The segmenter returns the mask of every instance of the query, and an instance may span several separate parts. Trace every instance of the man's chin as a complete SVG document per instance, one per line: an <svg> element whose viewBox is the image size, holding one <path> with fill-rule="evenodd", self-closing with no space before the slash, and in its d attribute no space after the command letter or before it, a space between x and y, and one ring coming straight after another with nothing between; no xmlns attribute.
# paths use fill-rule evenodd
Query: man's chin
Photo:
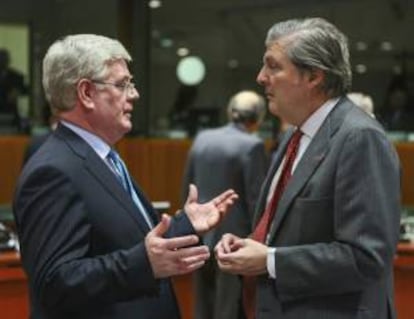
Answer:
<svg viewBox="0 0 414 319"><path fill-rule="evenodd" d="M279 109L275 103L273 102L269 102L268 106L269 112L273 115L277 116L281 115L279 113Z"/></svg>
<svg viewBox="0 0 414 319"><path fill-rule="evenodd" d="M118 129L119 139L123 138L126 135L131 132L132 128L132 126L130 126L126 127L125 124L123 127Z"/></svg>
<svg viewBox="0 0 414 319"><path fill-rule="evenodd" d="M130 119L126 119L128 120L124 120L123 125L125 132L126 133L130 132L132 130L133 126L133 125Z"/></svg>

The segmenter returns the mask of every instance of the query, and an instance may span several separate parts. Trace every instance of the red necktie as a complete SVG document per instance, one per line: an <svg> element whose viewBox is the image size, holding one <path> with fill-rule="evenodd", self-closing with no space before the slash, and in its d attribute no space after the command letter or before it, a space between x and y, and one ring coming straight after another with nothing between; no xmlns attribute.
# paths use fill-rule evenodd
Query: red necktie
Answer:
<svg viewBox="0 0 414 319"><path fill-rule="evenodd" d="M286 151L284 165L278 181L273 193L272 197L269 201L262 216L252 234L251 238L257 241L264 243L271 223L273 220L277 207L280 198L291 176L292 169L297 153L302 133L299 129L295 131L290 140ZM243 276L243 303L246 316L247 319L255 319L255 300L256 276Z"/></svg>

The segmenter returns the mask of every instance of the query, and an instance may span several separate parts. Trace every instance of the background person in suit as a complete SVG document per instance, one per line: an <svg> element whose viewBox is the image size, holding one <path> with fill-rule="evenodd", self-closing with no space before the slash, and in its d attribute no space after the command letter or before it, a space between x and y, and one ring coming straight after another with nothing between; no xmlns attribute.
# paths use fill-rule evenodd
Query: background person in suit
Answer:
<svg viewBox="0 0 414 319"><path fill-rule="evenodd" d="M368 95L360 92L351 92L347 94L347 96L354 104L358 106L368 114L373 117L375 118L374 105L372 98Z"/></svg>
<svg viewBox="0 0 414 319"><path fill-rule="evenodd" d="M50 114L50 111L47 111L48 114L46 115L47 119L48 125L45 131L44 131L39 134L32 135L26 147L25 151L23 155L23 167L29 159L40 147L48 138L56 128L58 123L58 118L52 114Z"/></svg>
<svg viewBox="0 0 414 319"><path fill-rule="evenodd" d="M49 49L43 61L43 84L47 98L59 120L57 128L28 161L18 181L13 209L20 242L23 266L28 276L31 305L31 318L47 319L82 318L110 318L114 319L143 318L166 319L179 318L179 312L169 278L173 275L187 273L201 266L210 255L206 246L194 246L198 241L196 234L201 234L217 224L237 197L233 191L227 191L204 204L197 204L197 190L193 184L182 212L173 218L163 215L161 221L141 190L130 178L111 147L132 129L131 116L134 101L139 97L127 65L130 55L118 41L91 34L68 36L55 42Z"/></svg>
<svg viewBox="0 0 414 319"><path fill-rule="evenodd" d="M231 234L225 235L215 249L220 268L231 273L244 275L243 292L253 292L252 298L244 304L247 311L252 310L247 318L314 319L396 318L393 297L393 260L399 236L400 180L398 156L378 122L345 97L351 85L351 71L347 39L334 25L321 18L310 18L278 22L268 31L262 67L256 80L265 88L271 113L280 115L297 129L288 132L275 157L263 186L256 211L252 238L244 239ZM298 142L297 157L286 156L288 142L290 152L295 148L290 141L292 134ZM273 189L281 189L278 201L264 213L268 200L275 198ZM292 170L282 169L285 156L291 166ZM278 183L279 175L285 186Z"/></svg>
<svg viewBox="0 0 414 319"><path fill-rule="evenodd" d="M24 76L18 71L10 67L10 55L8 50L4 48L0 48L0 115L9 115L11 118L11 124L20 130L23 129L22 124L23 126L22 120L19 113L17 100L20 95L24 95L28 93L28 89L24 82Z"/></svg>
<svg viewBox="0 0 414 319"><path fill-rule="evenodd" d="M232 97L229 102L227 109L229 124L218 128L205 130L198 134L189 153L183 184L185 194L189 184L194 183L198 185L200 189L199 196L200 202L208 201L212 194L219 193L228 188L234 189L240 198L231 211L217 228L207 233L203 238L204 243L212 250L223 234L229 232L242 236L249 234L255 205L267 168L267 158L263 141L252 133L257 130L265 115L266 109L264 99L254 91L242 91ZM240 277L224 273L218 268L215 260L210 259L207 263L194 273L195 303L194 319L234 319L241 318L242 313L240 299L241 286Z"/></svg>
<svg viewBox="0 0 414 319"><path fill-rule="evenodd" d="M378 119L384 126L387 131L414 131L414 108L411 94L407 82L404 77L396 77L391 83L388 89L383 107L378 112Z"/></svg>

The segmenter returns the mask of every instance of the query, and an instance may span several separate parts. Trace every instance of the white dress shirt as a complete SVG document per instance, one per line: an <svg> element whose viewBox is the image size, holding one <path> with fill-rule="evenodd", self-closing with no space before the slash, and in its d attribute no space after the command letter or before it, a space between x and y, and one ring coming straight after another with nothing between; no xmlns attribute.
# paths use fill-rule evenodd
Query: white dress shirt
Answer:
<svg viewBox="0 0 414 319"><path fill-rule="evenodd" d="M109 153L111 149L111 147L99 137L96 135L78 126L67 121L61 120L61 124L65 126L71 130L78 135L90 145L101 159L106 163L107 163L106 158Z"/></svg>

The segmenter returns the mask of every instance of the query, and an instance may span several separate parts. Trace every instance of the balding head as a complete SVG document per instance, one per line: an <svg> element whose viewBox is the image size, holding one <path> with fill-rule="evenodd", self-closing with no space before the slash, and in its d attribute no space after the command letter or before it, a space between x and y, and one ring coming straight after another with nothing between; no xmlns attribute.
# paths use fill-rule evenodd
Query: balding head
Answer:
<svg viewBox="0 0 414 319"><path fill-rule="evenodd" d="M253 91L241 91L233 96L230 100L228 106L227 110L228 116L229 121L236 122L234 123L251 124L257 123L259 124L263 121L265 114L265 102L262 96Z"/></svg>

